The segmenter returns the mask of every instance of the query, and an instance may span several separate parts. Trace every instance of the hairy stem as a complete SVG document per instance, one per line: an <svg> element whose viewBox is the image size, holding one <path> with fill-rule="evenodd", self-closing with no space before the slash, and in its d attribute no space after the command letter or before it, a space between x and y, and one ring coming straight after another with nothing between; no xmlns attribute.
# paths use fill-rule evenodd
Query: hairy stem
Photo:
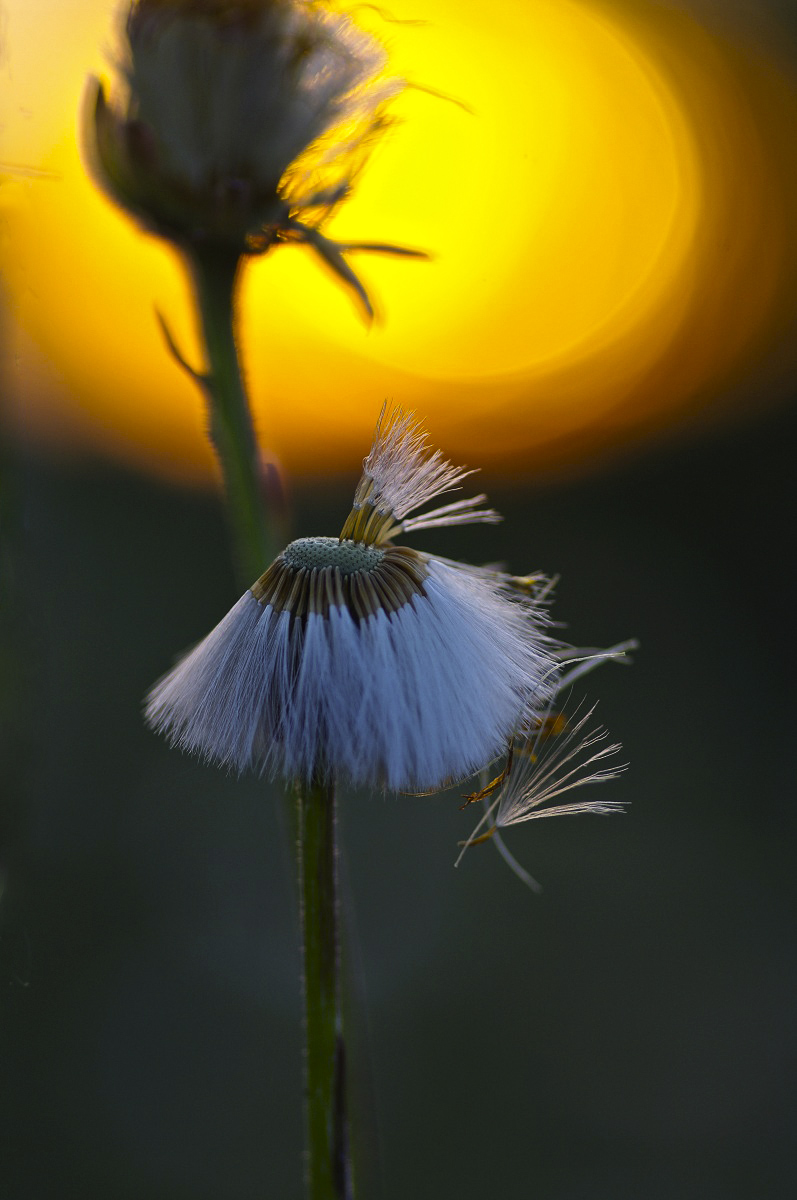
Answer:
<svg viewBox="0 0 797 1200"><path fill-rule="evenodd" d="M300 897L305 1027L306 1179L308 1200L351 1200L353 1195L348 1140L345 1088L345 1053L342 1024L340 974L339 912L337 876L335 785L315 780L309 784L296 783L298 864Z"/></svg>
<svg viewBox="0 0 797 1200"><path fill-rule="evenodd" d="M275 549L262 498L259 454L241 370L235 334L235 300L242 259L235 249L224 245L193 244L185 251L194 286L208 366L208 374L199 377L208 399L210 436L222 469L237 570L242 585L249 586L266 568L275 555Z"/></svg>

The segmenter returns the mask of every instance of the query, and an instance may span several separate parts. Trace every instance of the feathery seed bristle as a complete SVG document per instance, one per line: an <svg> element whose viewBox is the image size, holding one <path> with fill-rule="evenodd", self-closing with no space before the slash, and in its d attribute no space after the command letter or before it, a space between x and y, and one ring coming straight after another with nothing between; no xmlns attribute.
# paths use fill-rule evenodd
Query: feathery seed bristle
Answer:
<svg viewBox="0 0 797 1200"><path fill-rule="evenodd" d="M435 497L458 488L475 469L455 466L429 444L428 435L412 414L386 405L381 412L370 453L364 461L362 475L355 493L353 508L345 522L341 537L376 544L387 542L401 531L473 523L496 523L502 519L493 509L480 510L477 506L487 498L483 495L454 502L407 520L408 515Z"/></svg>

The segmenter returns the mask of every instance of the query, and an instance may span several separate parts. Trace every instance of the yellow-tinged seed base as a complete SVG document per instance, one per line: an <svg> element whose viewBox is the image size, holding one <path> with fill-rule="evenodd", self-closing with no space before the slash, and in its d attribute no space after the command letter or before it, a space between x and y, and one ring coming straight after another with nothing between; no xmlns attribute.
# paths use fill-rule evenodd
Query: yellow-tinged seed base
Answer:
<svg viewBox="0 0 797 1200"><path fill-rule="evenodd" d="M402 530L402 524L396 521L391 510L381 510L368 498L361 498L361 493L365 496L366 490L372 489L373 481L367 476L363 476L366 486L364 490L362 479L356 495L354 506L346 520L340 538L370 544L383 544Z"/></svg>
<svg viewBox="0 0 797 1200"><path fill-rule="evenodd" d="M326 617L333 606L347 610L355 620L360 621L382 610L390 614L424 593L423 583L428 573L425 557L409 547L386 546L381 548L349 540L342 541L335 538L306 538L291 543L252 587L251 592L262 605L270 605L276 612L287 611L299 619L313 612Z"/></svg>

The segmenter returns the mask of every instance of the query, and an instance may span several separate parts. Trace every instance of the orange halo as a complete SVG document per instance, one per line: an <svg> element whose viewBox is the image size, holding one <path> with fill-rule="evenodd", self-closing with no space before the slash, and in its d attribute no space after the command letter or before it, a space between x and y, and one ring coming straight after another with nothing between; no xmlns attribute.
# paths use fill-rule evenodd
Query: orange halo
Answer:
<svg viewBox="0 0 797 1200"><path fill-rule="evenodd" d="M631 27L629 15L563 0L496 0L486 24L482 3L428 0L426 26L386 25L371 12L374 31L388 35L398 71L468 102L474 114L410 88L395 107L401 122L376 155L330 231L343 238L390 240L432 250L433 264L362 259L362 271L387 318L370 332L304 249L284 247L249 267L242 301L245 356L260 439L293 471L338 469L359 457L383 398L420 409L449 452L461 458L522 468L571 461L666 420L710 396L762 345L792 297L787 279L794 247L782 210L793 183L794 154L774 145L796 98L787 82L726 48L689 20L650 12L659 23ZM15 423L91 445L174 476L202 480L211 474L201 397L164 351L152 311L162 311L189 359L200 361L186 284L172 252L139 232L94 190L79 162L74 125L83 76L102 67L97 46L108 45L111 6L86 3L79 20L55 6L48 19L65 33L59 59L44 60L23 0L10 0L9 56L35 110L38 145L25 140L24 122L3 158L27 162L48 174L13 178L5 190L5 270L24 364L11 378ZM415 5L405 0L390 6L395 17L415 16ZM776 103L780 121L767 121Z"/></svg>

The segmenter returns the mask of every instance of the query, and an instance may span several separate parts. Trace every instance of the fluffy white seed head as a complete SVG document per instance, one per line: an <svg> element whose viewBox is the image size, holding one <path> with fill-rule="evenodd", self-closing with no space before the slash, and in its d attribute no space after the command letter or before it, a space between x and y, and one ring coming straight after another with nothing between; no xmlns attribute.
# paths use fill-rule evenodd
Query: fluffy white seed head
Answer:
<svg viewBox="0 0 797 1200"><path fill-rule="evenodd" d="M220 624L150 693L146 713L148 722L182 748L239 771L249 768L273 775L308 778L316 774L343 774L355 782L411 791L432 788L469 775L506 750L507 739L529 707L542 708L552 692L551 660L545 642L526 604L509 599L490 579L417 555L421 584L407 583L412 598L403 602L396 588L369 585L360 572L344 577L338 565L324 572L313 566L307 573L305 595L295 578L293 591L302 609L281 606L291 593L272 590L268 602L248 591ZM346 578L357 586L345 591Z"/></svg>
<svg viewBox="0 0 797 1200"><path fill-rule="evenodd" d="M545 618L531 591L514 587L509 576L444 560L391 542L403 515L465 475L426 448L425 437L411 420L399 414L380 429L365 468L377 482L381 511L357 538L347 532L356 508L339 538L306 538L290 544L219 625L151 691L145 710L148 722L182 748L240 772L248 769L288 778L343 774L356 783L381 785L398 790L428 790L468 776L501 754L528 714L542 714L556 691L558 646L545 633ZM464 504L438 510L431 520L438 526L485 518Z"/></svg>

